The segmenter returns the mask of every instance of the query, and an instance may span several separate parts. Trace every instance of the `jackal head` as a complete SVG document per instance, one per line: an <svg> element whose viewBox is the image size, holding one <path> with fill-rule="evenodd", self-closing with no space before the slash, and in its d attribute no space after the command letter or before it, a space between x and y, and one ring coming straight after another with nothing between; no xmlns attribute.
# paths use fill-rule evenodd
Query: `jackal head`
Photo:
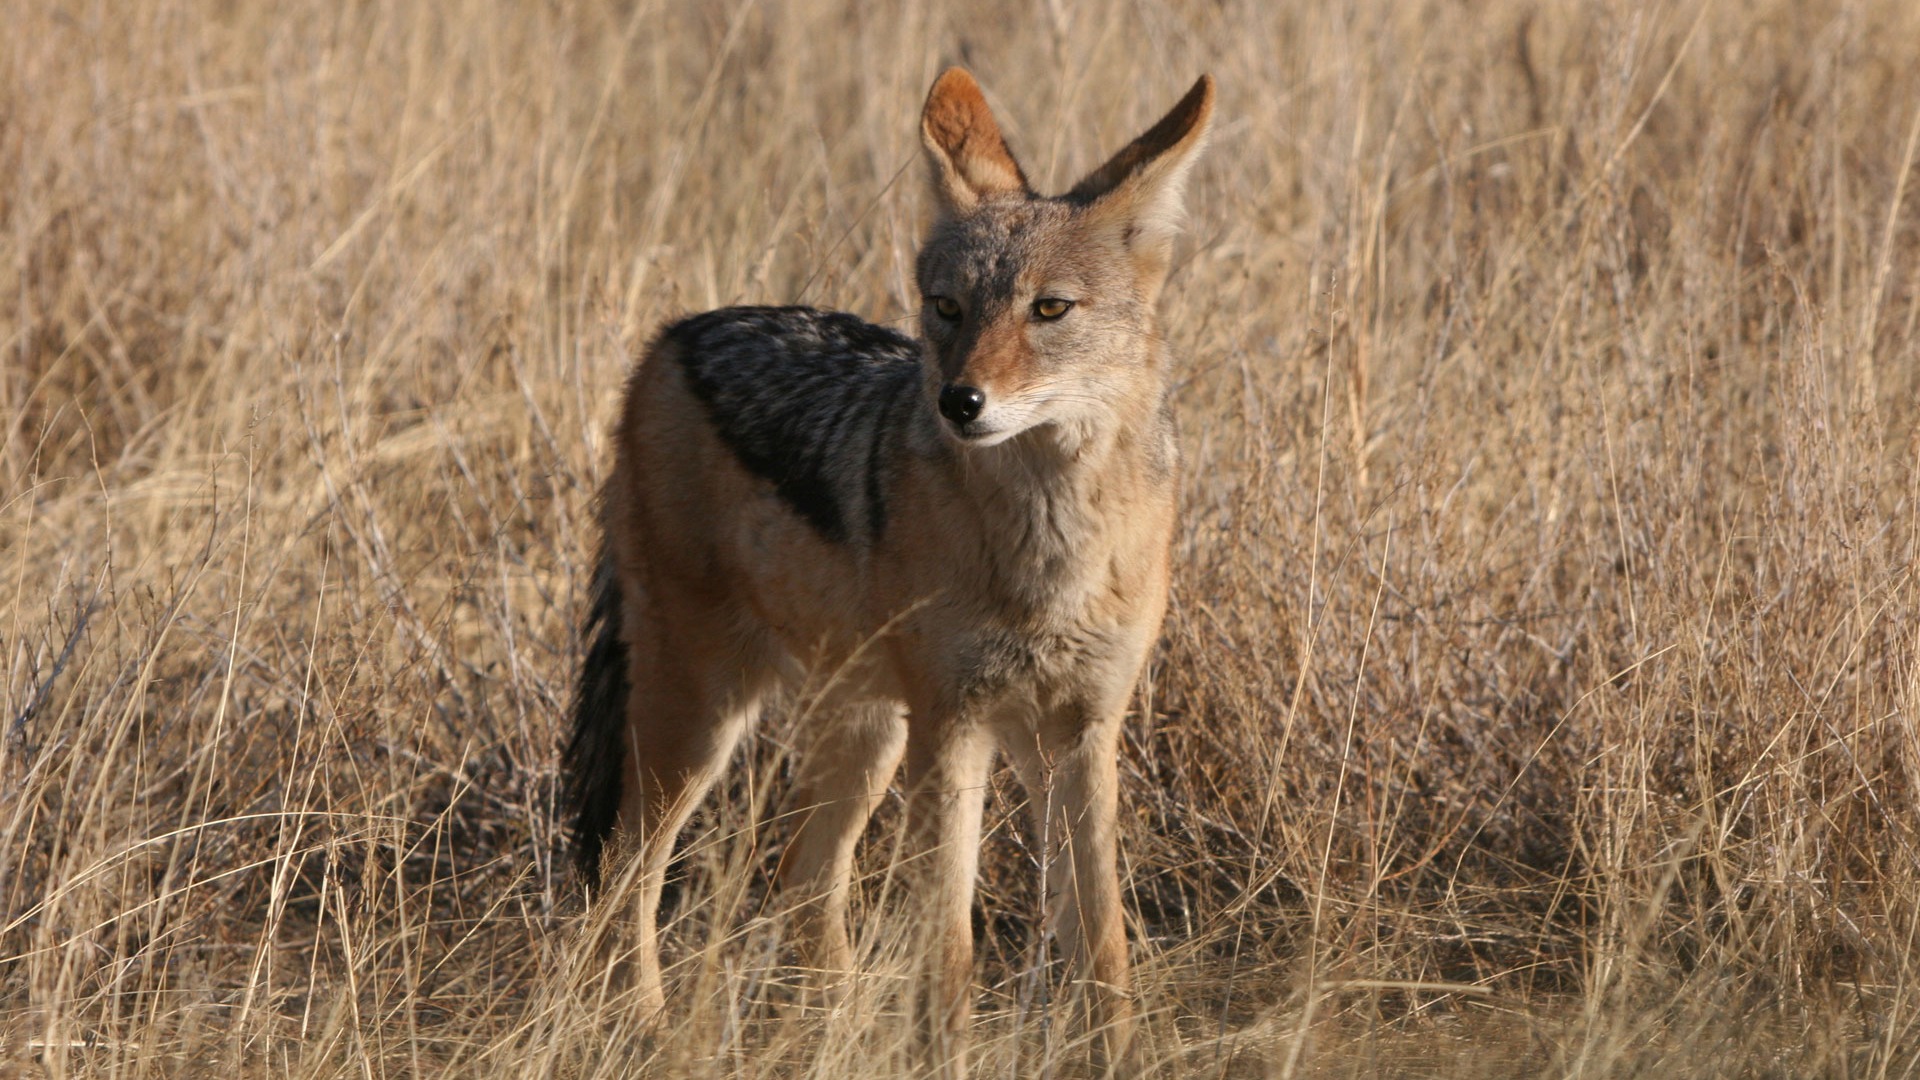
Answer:
<svg viewBox="0 0 1920 1080"><path fill-rule="evenodd" d="M1135 402L1156 405L1163 381L1155 305L1169 266L1172 242L1183 220L1185 178L1206 137L1214 96L1213 81L1204 75L1165 117L1064 194L1050 197L1035 193L1009 150L975 79L956 67L936 80L923 110L922 138L940 211L916 264L931 392L951 434L973 446L991 445L1043 424L1083 433Z"/></svg>

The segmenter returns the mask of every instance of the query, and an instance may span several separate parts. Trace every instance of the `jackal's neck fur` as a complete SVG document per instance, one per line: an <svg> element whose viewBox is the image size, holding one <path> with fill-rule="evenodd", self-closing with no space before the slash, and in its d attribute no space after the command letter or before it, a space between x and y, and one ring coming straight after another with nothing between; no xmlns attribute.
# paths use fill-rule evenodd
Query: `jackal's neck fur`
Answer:
<svg viewBox="0 0 1920 1080"><path fill-rule="evenodd" d="M1139 526L1156 517L1173 496L1178 457L1163 383L1124 412L1067 423L1034 427L997 446L975 451L943 440L942 469L954 497L973 512L988 556L1003 577L1035 576L1029 590L1069 577L1090 545L1121 532L1139 531L1138 544L1165 542Z"/></svg>

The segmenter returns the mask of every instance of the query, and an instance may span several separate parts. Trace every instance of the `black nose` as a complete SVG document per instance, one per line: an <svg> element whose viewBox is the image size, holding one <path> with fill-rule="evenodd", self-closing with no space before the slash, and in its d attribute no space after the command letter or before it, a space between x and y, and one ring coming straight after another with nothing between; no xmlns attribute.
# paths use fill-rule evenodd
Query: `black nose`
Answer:
<svg viewBox="0 0 1920 1080"><path fill-rule="evenodd" d="M938 403L941 414L956 425L963 426L976 418L984 408L985 396L982 391L974 387L949 384L942 389Z"/></svg>

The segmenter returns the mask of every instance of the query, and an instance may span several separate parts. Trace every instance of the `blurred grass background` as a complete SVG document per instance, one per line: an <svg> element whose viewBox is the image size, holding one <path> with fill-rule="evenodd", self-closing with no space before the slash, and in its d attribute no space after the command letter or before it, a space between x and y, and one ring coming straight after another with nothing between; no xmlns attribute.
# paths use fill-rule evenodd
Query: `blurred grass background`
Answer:
<svg viewBox="0 0 1920 1080"><path fill-rule="evenodd" d="M1125 875L1150 1060L1174 1076L1908 1076L1920 1071L1920 616L1914 572L1920 533L1920 232L1912 187L1920 119L1920 8L1895 0L1676 3L1086 0L890 7L811 0L716 3L10 3L0 100L0 1075L847 1075L905 1073L891 910L892 808L869 834L858 933L877 973L833 1016L796 1012L764 891L781 835L789 727L773 716L691 831L668 942L672 1025L643 1036L621 1001L591 994L554 794L614 394L637 343L670 316L732 302L811 302L906 326L916 308L910 266L925 213L916 117L930 79L950 62L972 67L1038 185L1061 191L1211 71L1222 99L1166 307L1187 466L1172 610L1124 750ZM997 781L982 891L979 1076L1070 1074L1071 1032L1051 990L1016 785Z"/></svg>

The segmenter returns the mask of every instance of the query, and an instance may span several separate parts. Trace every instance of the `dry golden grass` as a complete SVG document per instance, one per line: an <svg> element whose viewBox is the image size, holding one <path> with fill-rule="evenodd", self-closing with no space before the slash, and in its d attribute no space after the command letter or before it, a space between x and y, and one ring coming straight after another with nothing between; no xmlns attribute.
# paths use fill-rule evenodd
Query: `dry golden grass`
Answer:
<svg viewBox="0 0 1920 1080"><path fill-rule="evenodd" d="M1039 182L1059 189L1210 70L1223 99L1167 307L1188 465L1172 614L1125 747L1125 864L1147 1047L1166 1076L1908 1076L1920 1071L1920 359L1919 10L1902 0L1681 2L1003 3L902 14L817 0L712 5L167 3L7 3L0 134L0 1075L873 1075L902 1072L887 820L869 835L858 933L876 972L835 1017L795 1014L766 897L789 732L773 717L693 830L669 938L672 1025L644 1039L617 1002L579 992L579 896L562 853L555 774L614 394L634 343L671 315L730 302L811 302L902 323L914 308L909 264L924 211L914 120L930 78L949 61L974 67ZM982 889L979 1076L1042 1076L1072 1054L1050 992L1013 787L1001 789Z"/></svg>

